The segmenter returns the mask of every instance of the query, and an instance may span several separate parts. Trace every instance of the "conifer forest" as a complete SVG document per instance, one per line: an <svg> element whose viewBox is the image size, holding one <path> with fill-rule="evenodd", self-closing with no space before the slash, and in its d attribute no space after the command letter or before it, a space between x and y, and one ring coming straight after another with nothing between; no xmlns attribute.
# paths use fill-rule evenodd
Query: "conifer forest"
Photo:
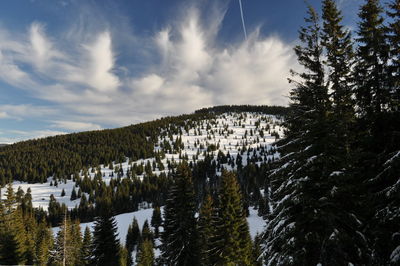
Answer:
<svg viewBox="0 0 400 266"><path fill-rule="evenodd" d="M321 9L307 5L294 49L299 67L288 70L289 103L288 107L268 105L223 105L200 109L190 114L172 116L119 128L96 130L22 141L0 147L0 265L119 265L123 266L178 265L304 265L309 266L400 265L400 0L358 0L357 28L348 28L343 22L343 11L336 0L321 0Z"/></svg>

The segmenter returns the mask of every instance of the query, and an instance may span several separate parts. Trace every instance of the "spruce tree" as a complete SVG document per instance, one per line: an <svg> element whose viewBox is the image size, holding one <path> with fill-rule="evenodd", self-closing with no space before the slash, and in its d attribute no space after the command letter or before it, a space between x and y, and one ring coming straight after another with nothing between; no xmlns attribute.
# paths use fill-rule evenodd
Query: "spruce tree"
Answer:
<svg viewBox="0 0 400 266"><path fill-rule="evenodd" d="M215 230L215 234L212 240L212 250L210 251L213 264L222 265L253 265L254 261L252 250L252 243L247 222L245 213L243 209L243 200L241 195L240 188L235 175L231 172L223 170L221 183L219 193L219 202L217 210L217 214L213 223Z"/></svg>
<svg viewBox="0 0 400 266"><path fill-rule="evenodd" d="M71 226L71 221L65 212L59 231L58 231L55 242L55 254L53 259L57 264L74 265L75 260L74 257L73 237L71 231L72 227Z"/></svg>
<svg viewBox="0 0 400 266"><path fill-rule="evenodd" d="M207 194L204 200L200 209L198 222L199 246L200 250L199 252L201 260L201 265L210 265L212 264L210 252L212 248L212 240L215 234L215 230L213 222L213 214L214 214L212 197Z"/></svg>
<svg viewBox="0 0 400 266"><path fill-rule="evenodd" d="M141 242L145 240L149 240L153 242L151 243L154 243L154 235L149 225L148 220L145 220L145 221L142 228L141 237Z"/></svg>
<svg viewBox="0 0 400 266"><path fill-rule="evenodd" d="M360 137L363 141L360 145L364 146L364 152L372 152L369 156L373 156L373 152L379 152L385 141L385 134L387 125L385 112L389 102L390 91L389 86L390 81L387 76L388 70L389 47L386 41L386 36L383 15L382 17L383 10L378 0L366 0L364 5L361 6L359 14L360 22L359 21L358 36L357 63L355 67L355 78L357 85L355 90L356 94L356 102L360 119ZM368 173L369 169L365 169L364 172Z"/></svg>
<svg viewBox="0 0 400 266"><path fill-rule="evenodd" d="M191 171L187 163L184 162L178 166L174 178L174 183L171 188L164 209L164 231L161 236L162 240L162 260L168 265L198 265L199 263L197 241L196 218L195 220L196 206L196 202L192 180L192 176Z"/></svg>
<svg viewBox="0 0 400 266"><path fill-rule="evenodd" d="M96 216L93 237L93 259L92 261L94 265L108 265L106 266L118 265L120 260L119 255L120 246L119 242L117 238L117 228L115 218L108 212L104 210L97 218Z"/></svg>
<svg viewBox="0 0 400 266"><path fill-rule="evenodd" d="M390 46L390 57L391 63L389 67L389 73L391 102L390 107L393 112L400 112L400 0L394 0L390 2L389 7L387 14L392 20L389 24L387 28L387 36L388 42Z"/></svg>
<svg viewBox="0 0 400 266"><path fill-rule="evenodd" d="M137 221L135 217L133 217L133 220L131 224L129 225L125 243L125 246L127 250L128 255L128 263L130 266L133 262L132 261L132 253L138 245L141 238L140 229Z"/></svg>
<svg viewBox="0 0 400 266"><path fill-rule="evenodd" d="M334 94L334 104L332 108L328 93L328 86L325 82L325 74L323 62L323 42L331 53L337 44L342 51L348 50L345 34L340 38L332 33L338 33L340 18L340 14L331 1L324 1L325 32L321 41L321 30L318 15L312 7L308 6L308 16L305 20L308 26L301 28L299 37L302 44L295 47L295 51L299 62L304 68L304 72L296 73L298 80L289 80L296 85L291 92L291 105L292 111L287 118L286 123L288 130L286 139L282 141L280 150L282 157L277 166L271 173L272 203L273 211L270 215L263 241L265 258L269 265L315 265L319 263L326 265L361 263L366 260L366 244L364 238L359 230L359 221L354 213L341 208L346 189L336 176L345 164L336 149L332 129L329 124L331 120L330 110L337 107L343 97ZM339 56L334 58L329 55L326 60L331 68L330 77L337 90L348 90L345 78L348 74L348 70L342 72L338 68L334 71L335 60L340 60ZM334 79L333 70L339 78ZM347 60L346 55L342 60Z"/></svg>
<svg viewBox="0 0 400 266"><path fill-rule="evenodd" d="M151 225L154 227L155 231L155 237L158 238L159 234L159 227L161 226L162 222L162 218L160 208L161 207L157 206L153 209L153 212L151 220Z"/></svg>
<svg viewBox="0 0 400 266"><path fill-rule="evenodd" d="M81 255L80 254L81 257L82 265L90 265L91 258L92 254L92 235L90 230L89 227L86 226L84 233L82 244Z"/></svg>
<svg viewBox="0 0 400 266"><path fill-rule="evenodd" d="M396 0L390 2L389 9L387 13L391 20L386 29L387 39L390 46L390 62L388 66L388 73L387 80L389 81L391 101L385 114L385 121L387 125L380 130L385 130L385 139L384 144L377 156L371 156L374 160L374 177L368 180L371 194L369 201L373 203L373 211L368 228L373 244L373 263L383 265L396 265L400 264L400 237L400 230L399 226L400 222L400 185L398 173L400 172L400 132L399 86L400 82L399 76L400 56L400 1Z"/></svg>
<svg viewBox="0 0 400 266"><path fill-rule="evenodd" d="M152 241L145 239L140 245L139 250L136 258L137 266L153 266L154 264L154 256L153 245Z"/></svg>
<svg viewBox="0 0 400 266"><path fill-rule="evenodd" d="M46 221L43 218L42 220L38 225L38 229L36 233L36 241L35 245L36 249L36 263L40 265L46 265L48 264L50 255L50 252L53 248L53 244L54 246L53 240L52 233L50 229L47 225Z"/></svg>

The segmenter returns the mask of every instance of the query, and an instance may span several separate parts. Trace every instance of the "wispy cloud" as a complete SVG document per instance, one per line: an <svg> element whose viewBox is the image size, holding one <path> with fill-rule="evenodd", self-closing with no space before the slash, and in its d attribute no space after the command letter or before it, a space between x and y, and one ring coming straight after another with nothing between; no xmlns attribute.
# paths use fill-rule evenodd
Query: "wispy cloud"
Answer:
<svg viewBox="0 0 400 266"><path fill-rule="evenodd" d="M54 121L51 125L50 127L54 128L58 128L67 130L72 131L82 131L95 130L99 130L103 128L99 125L92 123L81 122L69 121Z"/></svg>
<svg viewBox="0 0 400 266"><path fill-rule="evenodd" d="M217 38L225 13L225 9L215 9L211 18L204 20L200 9L192 8L179 18L155 32L152 36L140 37L127 32L123 40L125 47L127 42L132 41L132 49L141 49L140 58L125 58L130 52L118 49L122 36L112 28L105 27L95 30L80 22L66 34L52 37L47 34L45 25L34 21L25 34L10 35L5 28L0 29L0 80L28 93L32 96L58 107L50 112L44 108L31 105L9 106L0 106L0 118L12 117L20 119L30 116L33 109L45 117L47 111L49 116L42 120L50 121L48 133L58 133L51 130L55 128L70 131L90 130L110 126L121 126L166 115L191 112L198 108L220 104L286 104L289 87L286 80L289 74L289 69L297 66L291 46L276 36L261 36L258 30L249 33L248 39L225 46L218 44ZM55 112L63 114L62 120L51 115ZM141 71L137 71L139 64Z"/></svg>

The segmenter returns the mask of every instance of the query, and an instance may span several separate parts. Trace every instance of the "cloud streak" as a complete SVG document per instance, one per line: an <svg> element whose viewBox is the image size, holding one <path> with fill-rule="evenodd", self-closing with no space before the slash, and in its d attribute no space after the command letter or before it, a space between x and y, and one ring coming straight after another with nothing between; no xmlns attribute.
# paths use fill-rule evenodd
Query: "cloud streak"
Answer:
<svg viewBox="0 0 400 266"><path fill-rule="evenodd" d="M131 47L144 51L141 58L125 58L126 51L116 50L121 41L111 28L104 28L94 32L88 32L83 28L78 30L80 38L69 38L63 39L59 36L48 36L45 25L34 21L26 34L14 37L4 29L0 29L0 80L18 89L28 92L30 96L58 107L56 111L28 104L21 105L14 108L6 105L0 106L0 119L21 119L29 117L33 110L47 122L47 130L58 129L69 131L94 130L106 127L122 126L163 116L191 112L198 108L220 104L265 104L286 105L289 88L286 80L290 68L296 68L297 64L290 44L284 42L276 36L261 36L257 29L249 34L248 39L222 47L217 40L219 30L225 14L224 10L217 10L211 19L203 22L199 9L191 8L184 16L156 31L150 36L130 36L123 40L135 40ZM62 120L51 115L58 112L63 114ZM139 63L142 70L137 72Z"/></svg>

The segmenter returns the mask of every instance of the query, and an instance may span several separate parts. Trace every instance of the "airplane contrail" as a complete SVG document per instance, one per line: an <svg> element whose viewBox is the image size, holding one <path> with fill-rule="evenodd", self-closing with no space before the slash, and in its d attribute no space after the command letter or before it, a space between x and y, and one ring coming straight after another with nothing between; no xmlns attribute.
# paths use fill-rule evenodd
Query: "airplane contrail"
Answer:
<svg viewBox="0 0 400 266"><path fill-rule="evenodd" d="M239 0L240 9L241 15L242 24L245 38L247 41L247 34L245 24L243 12L243 9L241 0Z"/></svg>

